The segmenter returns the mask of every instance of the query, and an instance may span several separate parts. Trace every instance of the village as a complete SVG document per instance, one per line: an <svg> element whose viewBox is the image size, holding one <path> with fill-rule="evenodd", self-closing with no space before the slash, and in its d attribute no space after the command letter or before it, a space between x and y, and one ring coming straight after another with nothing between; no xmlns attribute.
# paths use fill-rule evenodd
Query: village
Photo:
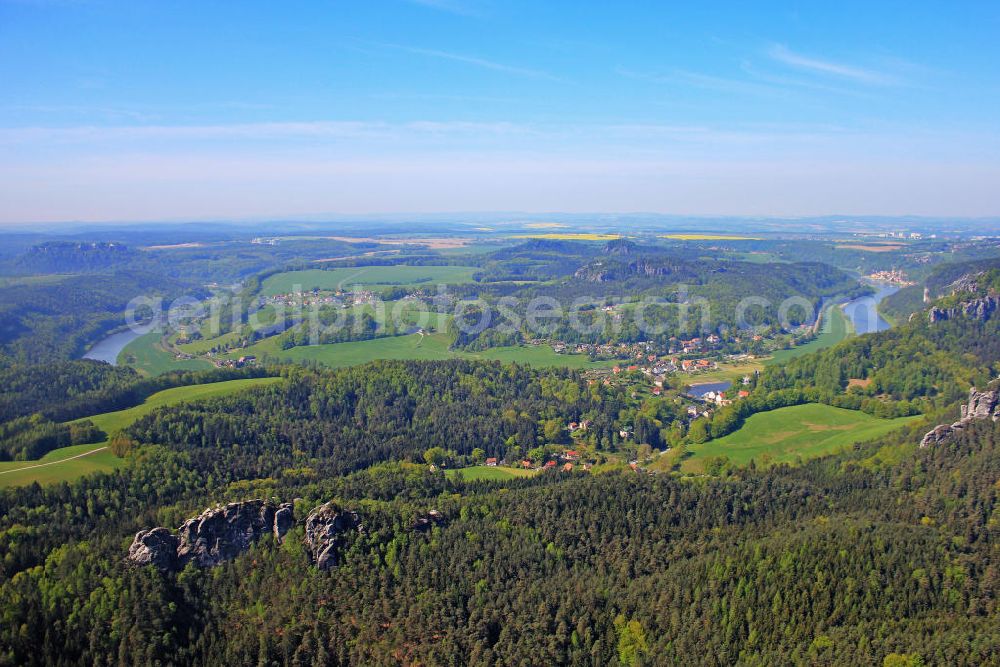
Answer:
<svg viewBox="0 0 1000 667"><path fill-rule="evenodd" d="M902 287L916 284L909 280L904 272L898 269L891 270L882 270L873 272L865 277L869 280L876 282L886 283Z"/></svg>

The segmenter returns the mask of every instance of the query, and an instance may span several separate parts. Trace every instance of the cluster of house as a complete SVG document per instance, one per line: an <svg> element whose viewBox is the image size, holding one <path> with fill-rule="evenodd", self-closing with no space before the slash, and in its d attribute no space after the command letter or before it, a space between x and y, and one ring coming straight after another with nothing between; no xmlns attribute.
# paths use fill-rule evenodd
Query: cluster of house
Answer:
<svg viewBox="0 0 1000 667"><path fill-rule="evenodd" d="M222 368L242 368L246 366L254 365L256 362L256 357L253 355L248 355L242 356L236 359L225 359L217 360L214 362L217 367Z"/></svg>
<svg viewBox="0 0 1000 667"><path fill-rule="evenodd" d="M896 269L885 271L876 271L867 276L870 280L894 284L902 286L906 286L914 284L907 279L906 275L903 271Z"/></svg>
<svg viewBox="0 0 1000 667"><path fill-rule="evenodd" d="M533 461L526 459L520 461L520 467L529 470L553 470L559 468L565 472L572 471L579 462L580 458L580 454L575 450L567 450L558 456L557 458L549 459L540 465L536 465ZM491 467L496 467L502 465L506 465L506 461L500 460L495 457L486 458L485 465ZM581 469L586 471L590 469L590 463L585 463L581 465Z"/></svg>
<svg viewBox="0 0 1000 667"><path fill-rule="evenodd" d="M733 403L733 399L727 397L725 392L721 391L708 391L700 397L706 403L714 403L715 405L722 406L730 405ZM739 390L737 394L738 399L744 399L750 397L750 392L747 390Z"/></svg>
<svg viewBox="0 0 1000 667"><path fill-rule="evenodd" d="M376 304L378 296L370 290L364 290L338 291L330 293L315 288L306 292L291 292L283 294L261 297L259 303L262 306L269 304L279 304L291 306L332 305L343 307L354 305Z"/></svg>
<svg viewBox="0 0 1000 667"><path fill-rule="evenodd" d="M290 293L261 297L259 305L278 304L290 306L302 306L326 304L343 305L343 301L335 295L310 293L300 293L292 292Z"/></svg>
<svg viewBox="0 0 1000 667"><path fill-rule="evenodd" d="M718 346L721 342L721 338L713 333L704 338L700 337L695 337L688 340L674 339L670 340L669 354L694 354L702 351L708 348Z"/></svg>
<svg viewBox="0 0 1000 667"><path fill-rule="evenodd" d="M543 339L533 339L526 342L531 345L550 344L554 352L562 354L570 352L605 357L633 357L640 358L656 350L656 346L650 342L620 343L604 343L600 344L588 343L581 343L573 344L562 341L550 341Z"/></svg>

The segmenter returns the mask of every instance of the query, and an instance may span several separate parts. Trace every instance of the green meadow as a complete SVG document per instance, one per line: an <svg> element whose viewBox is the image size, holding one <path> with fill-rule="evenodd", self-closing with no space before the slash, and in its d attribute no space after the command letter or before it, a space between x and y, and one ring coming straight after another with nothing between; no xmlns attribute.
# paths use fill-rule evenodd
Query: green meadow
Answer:
<svg viewBox="0 0 1000 667"><path fill-rule="evenodd" d="M0 462L0 486L19 486L38 482L42 484L71 480L93 472L109 471L121 465L122 460L117 458L106 447L109 441L67 447L52 451L36 461ZM144 403L124 410L100 414L84 418L92 422L110 437L143 416L160 407L231 394L246 388L279 382L282 378L252 378L172 388L155 393L148 397Z"/></svg>
<svg viewBox="0 0 1000 667"><path fill-rule="evenodd" d="M792 463L838 452L857 443L874 439L920 418L919 416L890 419L880 419L863 412L843 409L822 404L804 404L751 415L738 431L703 444L688 446L688 456L681 462L681 471L691 473L704 473L707 458L724 456L737 465L746 465L753 459L759 466L785 462Z"/></svg>
<svg viewBox="0 0 1000 667"><path fill-rule="evenodd" d="M261 292L264 296L271 296L290 293L299 288L304 291L310 291L315 288L323 290L334 290L343 289L353 286L364 286L376 291L380 287L442 283L451 284L471 282L478 268L463 266L419 266L398 265L386 266L343 267L328 270L316 269L283 272L271 276L264 281Z"/></svg>
<svg viewBox="0 0 1000 667"><path fill-rule="evenodd" d="M212 367L211 363L202 359L177 359L174 354L163 348L161 341L162 337L161 333L154 331L145 334L130 342L119 354L118 360L120 364L131 366L143 374L153 376L175 370L205 370Z"/></svg>
<svg viewBox="0 0 1000 667"><path fill-rule="evenodd" d="M827 308L824 314L824 322L819 333L816 338L805 344L788 349L776 351L765 363L769 365L782 363L794 358L830 347L846 339L851 333L850 324L842 309L835 305Z"/></svg>
<svg viewBox="0 0 1000 667"><path fill-rule="evenodd" d="M557 366L576 368L595 368L612 366L616 362L610 361L593 362L585 355L555 353L550 346L516 346L500 347L474 353L450 350L450 335L443 333L415 334L325 345L302 346L283 351L276 350L272 353L284 360L297 361L315 361L330 367L341 367L357 365L380 359L409 360L479 359L521 363L540 367Z"/></svg>

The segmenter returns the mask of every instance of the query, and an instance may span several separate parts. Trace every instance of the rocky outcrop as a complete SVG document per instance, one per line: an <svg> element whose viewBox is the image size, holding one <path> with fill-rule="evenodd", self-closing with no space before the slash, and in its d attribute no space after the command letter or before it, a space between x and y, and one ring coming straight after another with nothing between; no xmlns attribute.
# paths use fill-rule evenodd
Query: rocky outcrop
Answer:
<svg viewBox="0 0 1000 667"><path fill-rule="evenodd" d="M633 242L623 238L611 240L604 245L604 253L608 255L631 255L636 253L639 247Z"/></svg>
<svg viewBox="0 0 1000 667"><path fill-rule="evenodd" d="M939 444L967 426L971 422L979 420L991 419L995 421L1000 420L1000 391L977 391L973 386L970 390L969 398L966 405L961 406L961 416L960 420L949 425L945 424L940 425L925 434L920 444L921 448Z"/></svg>
<svg viewBox="0 0 1000 667"><path fill-rule="evenodd" d="M152 564L164 570L179 570L190 562L203 567L211 567L233 558L248 550L252 544L268 533L280 542L295 522L291 503L279 505L266 500L251 500L208 509L200 515L185 522L174 537L168 529L160 527L137 533L129 550L128 560L139 565Z"/></svg>
<svg viewBox="0 0 1000 667"><path fill-rule="evenodd" d="M182 568L190 560L201 566L213 566L235 557L244 552L263 535L271 533L279 543L284 535L294 522L291 518L292 506L286 503L279 506L263 500L254 500L231 504L207 510L197 517L186 521L179 529L178 559Z"/></svg>
<svg viewBox="0 0 1000 667"><path fill-rule="evenodd" d="M969 297L956 305L947 307L935 306L929 309L928 316L930 323L951 320L961 317L985 321L991 318L1000 308L1000 295L983 283L985 273L964 275L949 286L951 295L964 295Z"/></svg>
<svg viewBox="0 0 1000 667"><path fill-rule="evenodd" d="M437 525L438 526L443 525L445 521L443 516L439 511L431 509L425 514L416 517L411 527L413 530L422 531L420 532L426 531Z"/></svg>
<svg viewBox="0 0 1000 667"><path fill-rule="evenodd" d="M687 268L675 260L638 258L631 261L621 261L616 258L615 260L598 260L578 269L575 273L575 278L593 282L608 282L622 280L635 277L642 278L659 278L676 275L683 272Z"/></svg>
<svg viewBox="0 0 1000 667"><path fill-rule="evenodd" d="M985 321L990 319L1000 308L1000 296L990 295L961 303L955 306L944 308L937 306L932 307L928 312L929 322L933 324L937 322L951 320L961 317Z"/></svg>
<svg viewBox="0 0 1000 667"><path fill-rule="evenodd" d="M357 513L344 510L331 501L314 509L306 519L304 543L316 567L322 570L335 566L339 562L340 550L344 544L346 534L352 531L363 532L363 527Z"/></svg>
<svg viewBox="0 0 1000 667"><path fill-rule="evenodd" d="M178 540L168 529L160 527L141 531L136 535L128 553L128 560L138 565L153 565L163 570L171 570L176 569Z"/></svg>

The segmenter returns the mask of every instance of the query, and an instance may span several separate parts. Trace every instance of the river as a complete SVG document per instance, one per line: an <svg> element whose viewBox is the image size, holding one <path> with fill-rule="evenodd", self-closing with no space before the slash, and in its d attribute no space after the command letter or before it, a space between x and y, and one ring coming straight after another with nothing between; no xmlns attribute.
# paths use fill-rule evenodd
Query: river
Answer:
<svg viewBox="0 0 1000 667"><path fill-rule="evenodd" d="M877 304L890 295L899 291L900 287L884 283L871 283L876 290L875 294L858 298L843 305L843 309L845 314L851 322L857 334L864 334L887 330L891 328L891 324L878 313Z"/></svg>
<svg viewBox="0 0 1000 667"><path fill-rule="evenodd" d="M117 365L117 360L120 353L128 344L151 330L151 326L140 326L117 333L108 336L97 343L84 354L82 358L107 362L112 365Z"/></svg>

